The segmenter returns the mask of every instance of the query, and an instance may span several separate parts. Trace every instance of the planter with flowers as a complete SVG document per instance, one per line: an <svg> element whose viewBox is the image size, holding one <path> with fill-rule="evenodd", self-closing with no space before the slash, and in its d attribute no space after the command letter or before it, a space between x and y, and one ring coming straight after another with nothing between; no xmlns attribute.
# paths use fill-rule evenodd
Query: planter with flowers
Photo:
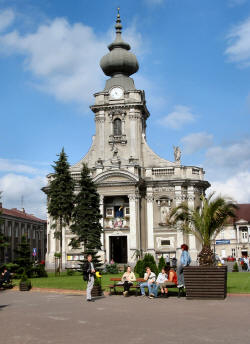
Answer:
<svg viewBox="0 0 250 344"><path fill-rule="evenodd" d="M92 297L102 296L103 295L101 279L102 277L101 275L97 270L96 274L93 288L91 294Z"/></svg>

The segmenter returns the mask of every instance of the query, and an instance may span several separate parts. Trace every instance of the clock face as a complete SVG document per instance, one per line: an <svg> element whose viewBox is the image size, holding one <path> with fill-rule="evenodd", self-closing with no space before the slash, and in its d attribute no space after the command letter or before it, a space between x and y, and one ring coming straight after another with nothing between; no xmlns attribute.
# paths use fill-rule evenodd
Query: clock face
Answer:
<svg viewBox="0 0 250 344"><path fill-rule="evenodd" d="M112 88L110 92L110 96L114 99L119 99L123 96L123 92L122 88L118 87L114 87L116 88Z"/></svg>

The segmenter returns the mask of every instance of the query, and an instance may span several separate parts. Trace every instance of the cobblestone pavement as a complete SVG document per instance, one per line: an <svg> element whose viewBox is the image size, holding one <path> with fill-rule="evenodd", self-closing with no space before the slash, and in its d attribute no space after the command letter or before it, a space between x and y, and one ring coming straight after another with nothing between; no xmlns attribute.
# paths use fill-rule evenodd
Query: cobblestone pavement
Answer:
<svg viewBox="0 0 250 344"><path fill-rule="evenodd" d="M199 344L204 343L250 343L249 311L250 307L250 296L232 296L223 301L211 300L187 300L183 298L179 299L175 297L153 300L139 296L132 296L125 298L121 296L108 296L97 300L93 303L87 303L82 295L72 294L62 294L42 292L36 292L2 291L0 295L0 342L6 344L66 344L76 343L97 344L116 343L120 344L155 343L168 343L172 344L185 343Z"/></svg>

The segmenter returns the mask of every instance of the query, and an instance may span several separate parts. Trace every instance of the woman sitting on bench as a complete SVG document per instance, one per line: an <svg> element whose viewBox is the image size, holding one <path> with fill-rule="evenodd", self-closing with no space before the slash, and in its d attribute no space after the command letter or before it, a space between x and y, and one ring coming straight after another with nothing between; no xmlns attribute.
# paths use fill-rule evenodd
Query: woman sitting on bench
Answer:
<svg viewBox="0 0 250 344"><path fill-rule="evenodd" d="M172 268L168 265L164 267L165 272L167 276L168 281L167 281L163 284L165 295L166 296L168 296L168 285L170 287L177 285L178 281L177 274L174 269L170 269Z"/></svg>
<svg viewBox="0 0 250 344"><path fill-rule="evenodd" d="M122 282L124 282L124 290L123 295L126 296L127 296L130 288L133 284L134 281L136 281L136 276L135 278L134 272L132 272L130 265L129 267L128 265L127 270L123 275L121 279Z"/></svg>

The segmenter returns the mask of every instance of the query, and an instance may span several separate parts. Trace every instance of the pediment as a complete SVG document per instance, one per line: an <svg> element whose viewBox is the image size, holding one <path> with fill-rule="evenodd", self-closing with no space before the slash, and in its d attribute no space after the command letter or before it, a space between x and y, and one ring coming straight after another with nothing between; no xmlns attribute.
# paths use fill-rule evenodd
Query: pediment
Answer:
<svg viewBox="0 0 250 344"><path fill-rule="evenodd" d="M137 183L139 180L139 178L131 173L127 171L122 171L118 170L120 171L107 171L100 174L95 177L94 180L97 184L110 184L116 184L133 183Z"/></svg>

